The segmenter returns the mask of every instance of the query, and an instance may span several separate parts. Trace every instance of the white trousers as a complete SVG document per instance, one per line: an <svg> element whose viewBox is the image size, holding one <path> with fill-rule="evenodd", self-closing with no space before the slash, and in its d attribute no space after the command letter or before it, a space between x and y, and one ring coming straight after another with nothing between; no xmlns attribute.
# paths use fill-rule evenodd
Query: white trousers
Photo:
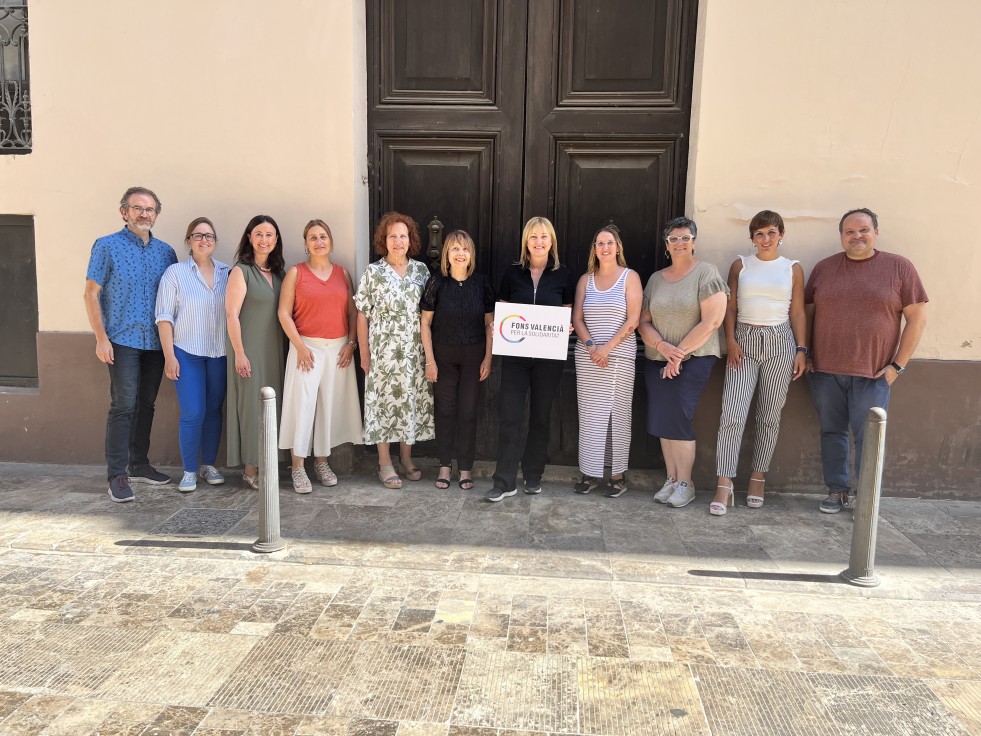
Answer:
<svg viewBox="0 0 981 736"><path fill-rule="evenodd" d="M329 456L332 448L344 443L363 444L363 428L353 360L346 368L338 368L337 362L340 351L347 343L347 338L326 339L300 336L303 342L314 354L314 368L308 372L297 368L297 354L294 346L290 346L285 375L279 443L280 449L291 449L297 457L306 457L312 453L316 456Z"/></svg>

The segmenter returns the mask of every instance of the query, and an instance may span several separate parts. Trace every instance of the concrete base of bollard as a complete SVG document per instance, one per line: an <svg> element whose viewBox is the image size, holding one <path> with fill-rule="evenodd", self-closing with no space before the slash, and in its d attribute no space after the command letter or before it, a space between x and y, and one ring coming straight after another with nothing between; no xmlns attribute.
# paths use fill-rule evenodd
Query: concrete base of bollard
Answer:
<svg viewBox="0 0 981 736"><path fill-rule="evenodd" d="M860 587L870 588L879 586L881 582L877 576L873 575L852 576L847 569L840 573L840 577L849 584Z"/></svg>

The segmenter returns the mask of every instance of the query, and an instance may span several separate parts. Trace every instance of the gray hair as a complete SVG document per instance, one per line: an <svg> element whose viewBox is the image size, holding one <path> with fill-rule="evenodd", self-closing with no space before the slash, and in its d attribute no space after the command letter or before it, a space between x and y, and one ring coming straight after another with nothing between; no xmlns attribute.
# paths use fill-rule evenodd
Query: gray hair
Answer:
<svg viewBox="0 0 981 736"><path fill-rule="evenodd" d="M155 209L158 215L162 208L162 204L158 196L151 189L137 186L128 188L120 200L120 208L127 207L131 196L136 195L144 195L152 197L156 204Z"/></svg>
<svg viewBox="0 0 981 736"><path fill-rule="evenodd" d="M671 231L677 229L685 228L689 229L693 238L697 238L697 227L695 221L683 216L672 219L667 223L663 232L663 239L666 241Z"/></svg>

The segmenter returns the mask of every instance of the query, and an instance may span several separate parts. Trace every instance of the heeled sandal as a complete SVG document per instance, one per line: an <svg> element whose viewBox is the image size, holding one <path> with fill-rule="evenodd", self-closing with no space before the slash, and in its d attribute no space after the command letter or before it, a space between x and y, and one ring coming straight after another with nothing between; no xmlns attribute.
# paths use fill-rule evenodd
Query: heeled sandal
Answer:
<svg viewBox="0 0 981 736"><path fill-rule="evenodd" d="M721 503L717 501L711 501L709 510L711 515L722 516L727 513L727 508L730 506L734 507L734 493L732 481L731 480L729 485L718 484L716 489L726 489L728 492L725 503Z"/></svg>
<svg viewBox="0 0 981 736"><path fill-rule="evenodd" d="M458 486L463 490L472 490L474 487L474 481L472 477L465 478L461 477L458 481Z"/></svg>
<svg viewBox="0 0 981 736"><path fill-rule="evenodd" d="M408 465L399 460L399 469L408 481L419 481L422 477L422 471L417 467L413 465Z"/></svg>
<svg viewBox="0 0 981 736"><path fill-rule="evenodd" d="M242 480L244 485L252 490L259 491L259 483L258 474L254 475L250 475L243 473Z"/></svg>
<svg viewBox="0 0 981 736"><path fill-rule="evenodd" d="M304 467L298 468L291 468L291 472L292 484L295 492L299 494L307 494L312 492L312 485L307 475Z"/></svg>
<svg viewBox="0 0 981 736"><path fill-rule="evenodd" d="M747 507L756 509L761 508L764 504L764 497L762 496L752 495L747 492L746 503ZM765 484L765 479L750 478L750 483L755 482L762 484Z"/></svg>
<svg viewBox="0 0 981 736"><path fill-rule="evenodd" d="M449 477L444 478L442 477L438 477L434 484L437 489L444 490L449 489L451 482ZM448 476L452 469L450 466L440 466L440 473L444 468L448 470Z"/></svg>
<svg viewBox="0 0 981 736"><path fill-rule="evenodd" d="M379 465L378 477L386 489L396 490L401 489L402 485L402 481L396 472L392 464Z"/></svg>

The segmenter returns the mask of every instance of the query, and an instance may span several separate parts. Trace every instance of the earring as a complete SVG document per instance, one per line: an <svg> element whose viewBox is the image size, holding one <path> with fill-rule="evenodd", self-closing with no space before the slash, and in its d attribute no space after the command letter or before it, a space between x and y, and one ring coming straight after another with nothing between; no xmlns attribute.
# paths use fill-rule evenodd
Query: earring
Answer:
<svg viewBox="0 0 981 736"><path fill-rule="evenodd" d="M666 250L665 249L665 253L666 257L670 260L671 259L671 255L670 251Z"/></svg>
<svg viewBox="0 0 981 736"><path fill-rule="evenodd" d="M693 247L691 251L692 256L694 256L696 252L696 249Z"/></svg>
<svg viewBox="0 0 981 736"><path fill-rule="evenodd" d="M310 255L310 252L308 248L305 248L305 255L308 256Z"/></svg>
<svg viewBox="0 0 981 736"><path fill-rule="evenodd" d="M783 240L781 239L779 240L778 241L778 246L782 246L783 242Z"/></svg>

